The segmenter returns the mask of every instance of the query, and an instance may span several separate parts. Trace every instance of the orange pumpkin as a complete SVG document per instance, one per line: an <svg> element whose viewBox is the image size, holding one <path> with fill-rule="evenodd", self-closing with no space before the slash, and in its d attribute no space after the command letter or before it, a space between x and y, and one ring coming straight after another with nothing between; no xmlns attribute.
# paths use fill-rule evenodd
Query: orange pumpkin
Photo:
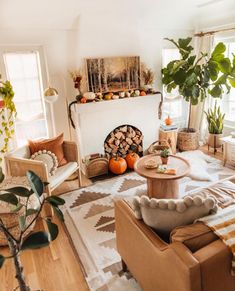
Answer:
<svg viewBox="0 0 235 291"><path fill-rule="evenodd" d="M136 153L131 152L133 153L128 153L126 157L126 160L128 168L133 169L134 169L134 165L137 160L139 159L139 155Z"/></svg>
<svg viewBox="0 0 235 291"><path fill-rule="evenodd" d="M168 116L165 120L165 124L167 125L171 125L172 124L172 120L169 115Z"/></svg>
<svg viewBox="0 0 235 291"><path fill-rule="evenodd" d="M88 100L84 97L82 97L80 101L82 103L86 103L87 101Z"/></svg>
<svg viewBox="0 0 235 291"><path fill-rule="evenodd" d="M140 94L140 96L146 96L146 92L145 91L141 91Z"/></svg>
<svg viewBox="0 0 235 291"><path fill-rule="evenodd" d="M109 162L109 169L112 173L117 174L122 174L126 171L127 167L127 164L125 159L121 157L117 157L115 158L111 158Z"/></svg>

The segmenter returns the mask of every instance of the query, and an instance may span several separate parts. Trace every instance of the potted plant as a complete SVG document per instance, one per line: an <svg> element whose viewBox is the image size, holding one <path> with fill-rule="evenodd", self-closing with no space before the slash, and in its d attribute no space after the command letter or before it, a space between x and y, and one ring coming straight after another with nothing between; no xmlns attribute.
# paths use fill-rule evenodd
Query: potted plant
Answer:
<svg viewBox="0 0 235 291"><path fill-rule="evenodd" d="M160 155L161 159L163 165L166 165L168 162L168 160L170 153L169 149L164 149L160 151Z"/></svg>
<svg viewBox="0 0 235 291"><path fill-rule="evenodd" d="M191 106L197 105L199 102L203 102L205 98L209 95L215 98L221 98L224 92L225 87L229 93L231 86L235 88L235 56L232 62L224 55L226 48L222 42L218 43L209 57L206 53L201 53L199 57L191 53L195 49L190 45L192 38L190 37L185 39L179 39L177 42L172 39L166 39L175 45L178 49L181 57L177 60L171 61L166 67L162 69L162 81L165 86L168 93L170 93L173 89L177 88L179 92L188 103L189 101L188 126L180 130L178 136L178 142L179 150L193 150L198 148L199 144L199 135L197 130L193 128L190 128L191 114Z"/></svg>
<svg viewBox="0 0 235 291"><path fill-rule="evenodd" d="M14 128L14 120L16 116L16 109L15 105L13 101L14 93L11 83L8 81L4 81L0 80L0 125L1 123L0 130L1 141L0 152L1 156L8 151L9 144L10 140L13 136L15 131ZM2 159L2 157L0 157L0 162ZM0 78L1 80L1 76L0 74Z"/></svg>
<svg viewBox="0 0 235 291"><path fill-rule="evenodd" d="M50 217L42 217L42 210L46 204L52 207L56 216L63 221L63 214L59 208L62 205L66 202L62 198L55 196L44 197L44 190L47 184L42 182L41 180L34 172L28 171L27 174L28 181L31 189L24 187L16 187L0 190L0 202L12 205L12 212L13 216L18 214L18 220L16 219L17 232L13 226L12 228L12 219L9 224L9 214L5 219L3 214L1 214L0 221L0 230L1 236L5 237L9 247L10 255L6 256L0 255L0 268L3 267L6 260L13 260L16 274L15 278L17 279L19 286L13 290L19 289L21 291L28 291L32 290L27 284L25 280L23 269L20 258L21 253L30 249L32 250L42 248L48 246L58 235L58 226L54 223ZM47 230L29 232L38 219L44 219ZM31 203L32 199L38 201L37 206L33 208ZM0 184L4 178L0 167Z"/></svg>
<svg viewBox="0 0 235 291"><path fill-rule="evenodd" d="M219 139L222 137L224 122L225 114L222 114L219 105L218 107L216 102L215 105L213 109L209 108L207 112L205 112L207 118L209 135L208 140L208 145L216 149L222 146L222 141Z"/></svg>

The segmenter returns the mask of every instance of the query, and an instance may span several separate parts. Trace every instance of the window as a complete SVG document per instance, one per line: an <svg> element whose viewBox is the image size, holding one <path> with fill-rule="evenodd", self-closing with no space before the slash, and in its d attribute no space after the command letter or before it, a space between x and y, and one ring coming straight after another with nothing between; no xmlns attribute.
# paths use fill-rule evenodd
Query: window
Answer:
<svg viewBox="0 0 235 291"><path fill-rule="evenodd" d="M183 117L183 99L179 94L178 90L176 89L172 90L172 92L168 94L164 85L163 87L164 104L163 109L163 116L164 118L168 115L175 119L182 119ZM162 68L166 67L168 63L174 60L180 59L180 55L178 49L163 49L162 56Z"/></svg>
<svg viewBox="0 0 235 291"><path fill-rule="evenodd" d="M36 51L25 52L8 52L3 54L5 68L6 70L6 75L12 84L15 94L14 101L16 105L17 113L16 124L15 122L16 141L18 146L24 145L28 139L36 139L46 137L48 136L48 132L46 120L45 109L42 97L43 95L41 71L40 65L39 52Z"/></svg>
<svg viewBox="0 0 235 291"><path fill-rule="evenodd" d="M234 123L235 121L235 88L232 88L231 86L231 90L229 94L224 94L222 101L222 107L223 111L226 115L225 116L226 121ZM235 39L231 39L225 40L224 39L222 40L226 46L226 56L230 58L231 62L233 59L233 54L235 54Z"/></svg>

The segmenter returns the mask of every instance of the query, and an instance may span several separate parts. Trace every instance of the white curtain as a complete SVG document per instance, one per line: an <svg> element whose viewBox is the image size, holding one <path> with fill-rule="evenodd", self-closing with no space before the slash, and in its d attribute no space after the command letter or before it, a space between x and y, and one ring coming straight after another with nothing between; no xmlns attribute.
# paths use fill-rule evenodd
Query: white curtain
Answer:
<svg viewBox="0 0 235 291"><path fill-rule="evenodd" d="M204 113L207 109L213 105L213 98L209 96L207 96L207 98L202 102L195 106L192 106L191 111L191 118L190 127L194 128L200 131L200 140L204 143L208 142L207 141L207 126L206 117ZM210 58L210 54L213 48L214 36L212 35L207 35L205 36L196 38L195 45L196 54L199 58L201 54L201 52L209 54L208 55Z"/></svg>

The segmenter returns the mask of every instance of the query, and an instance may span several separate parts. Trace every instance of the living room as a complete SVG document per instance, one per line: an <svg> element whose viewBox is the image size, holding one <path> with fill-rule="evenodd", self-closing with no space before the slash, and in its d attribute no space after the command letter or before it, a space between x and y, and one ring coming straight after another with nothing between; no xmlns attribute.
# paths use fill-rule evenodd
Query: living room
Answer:
<svg viewBox="0 0 235 291"><path fill-rule="evenodd" d="M12 290L29 291L33 290L58 291L92 290L209 291L235 291L235 87L235 3L231 0L197 0L95 1L87 0L35 1L23 0L19 2L2 0L1 4L0 39L0 153L0 290Z"/></svg>

